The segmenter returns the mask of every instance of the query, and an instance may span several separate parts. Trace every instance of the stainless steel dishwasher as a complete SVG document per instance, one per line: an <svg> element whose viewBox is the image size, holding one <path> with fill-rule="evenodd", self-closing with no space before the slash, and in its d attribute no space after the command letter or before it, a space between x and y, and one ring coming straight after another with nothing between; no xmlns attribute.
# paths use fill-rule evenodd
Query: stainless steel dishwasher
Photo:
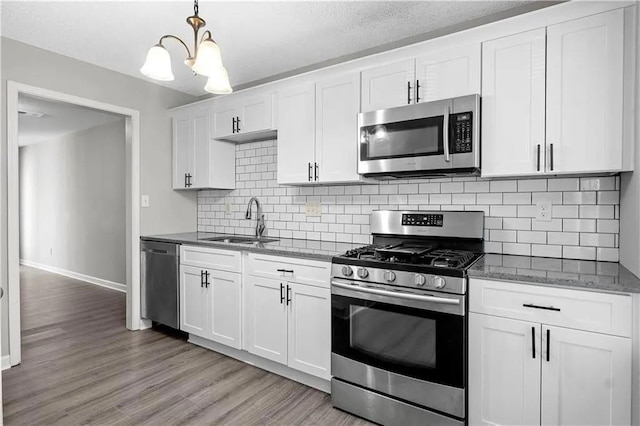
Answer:
<svg viewBox="0 0 640 426"><path fill-rule="evenodd" d="M179 244L153 241L141 241L141 293L142 317L179 330L180 299L179 294Z"/></svg>

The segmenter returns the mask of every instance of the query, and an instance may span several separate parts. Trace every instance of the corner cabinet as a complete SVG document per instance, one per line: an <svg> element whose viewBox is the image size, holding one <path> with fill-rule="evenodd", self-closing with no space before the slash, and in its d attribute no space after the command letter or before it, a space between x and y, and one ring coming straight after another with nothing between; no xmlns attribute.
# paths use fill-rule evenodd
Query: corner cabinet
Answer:
<svg viewBox="0 0 640 426"><path fill-rule="evenodd" d="M241 268L241 253L236 251L218 250L192 246L181 246L180 280L180 325L182 331L241 350L242 344L241 334L242 324L241 305L242 301Z"/></svg>
<svg viewBox="0 0 640 426"><path fill-rule="evenodd" d="M173 163L173 189L204 189L208 188L235 189L235 145L229 142L217 141L210 138L210 107L194 106L171 111L172 125Z"/></svg>
<svg viewBox="0 0 640 426"><path fill-rule="evenodd" d="M479 42L460 46L452 46L447 49L440 49L415 58L387 64L362 71L362 112L366 112L453 97L480 93L481 55L481 47Z"/></svg>
<svg viewBox="0 0 640 426"><path fill-rule="evenodd" d="M330 380L331 324L330 281L330 263L301 259L284 258L250 253L247 257L245 271L245 346L248 352L326 380Z"/></svg>
<svg viewBox="0 0 640 426"><path fill-rule="evenodd" d="M277 175L279 184L298 185L311 184L360 182L364 179L357 172L357 116L360 110L360 82L358 73L351 73L281 90L278 95L278 154Z"/></svg>
<svg viewBox="0 0 640 426"><path fill-rule="evenodd" d="M482 68L482 177L616 172L625 170L623 130L623 102L625 29L626 22L623 8L489 41L483 43Z"/></svg>
<svg viewBox="0 0 640 426"><path fill-rule="evenodd" d="M493 281L474 279L470 281L469 348L469 425L616 425L631 424L632 385L631 380L632 363L631 334L631 297Z"/></svg>

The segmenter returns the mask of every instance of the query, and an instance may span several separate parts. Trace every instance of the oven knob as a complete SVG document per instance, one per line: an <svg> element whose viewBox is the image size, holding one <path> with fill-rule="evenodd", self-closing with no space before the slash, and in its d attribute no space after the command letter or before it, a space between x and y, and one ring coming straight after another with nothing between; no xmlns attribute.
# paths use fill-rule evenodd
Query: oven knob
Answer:
<svg viewBox="0 0 640 426"><path fill-rule="evenodd" d="M441 289L439 288L444 288L446 284L446 282L444 278L439 276L437 276L434 278L434 282L435 288Z"/></svg>
<svg viewBox="0 0 640 426"><path fill-rule="evenodd" d="M351 276L353 273L352 269L348 266L343 266L342 269L342 274L347 277Z"/></svg>
<svg viewBox="0 0 640 426"><path fill-rule="evenodd" d="M396 279L396 274L392 271L385 271L384 274L385 281L392 282Z"/></svg>
<svg viewBox="0 0 640 426"><path fill-rule="evenodd" d="M364 279L369 275L368 271L364 268L358 268L357 273L358 277L362 279Z"/></svg>
<svg viewBox="0 0 640 426"><path fill-rule="evenodd" d="M415 276L415 285L420 286L424 286L426 282L426 279L423 275L417 274Z"/></svg>

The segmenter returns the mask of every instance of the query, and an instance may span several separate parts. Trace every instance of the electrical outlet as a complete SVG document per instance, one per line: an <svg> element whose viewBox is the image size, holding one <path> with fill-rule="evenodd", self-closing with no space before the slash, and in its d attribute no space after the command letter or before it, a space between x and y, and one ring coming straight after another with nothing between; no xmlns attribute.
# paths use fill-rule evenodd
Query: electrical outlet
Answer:
<svg viewBox="0 0 640 426"><path fill-rule="evenodd" d="M536 205L536 220L543 222L548 222L552 221L552 206L550 202L546 201L547 202L538 202Z"/></svg>
<svg viewBox="0 0 640 426"><path fill-rule="evenodd" d="M231 203L227 201L224 205L224 209L225 215L229 216L230 215L232 214L232 210Z"/></svg>
<svg viewBox="0 0 640 426"><path fill-rule="evenodd" d="M141 207L144 208L149 208L150 206L150 199L149 195L142 195L141 198Z"/></svg>
<svg viewBox="0 0 640 426"><path fill-rule="evenodd" d="M320 201L308 201L305 205L305 212L306 216L311 217L317 217L321 216L321 205Z"/></svg>

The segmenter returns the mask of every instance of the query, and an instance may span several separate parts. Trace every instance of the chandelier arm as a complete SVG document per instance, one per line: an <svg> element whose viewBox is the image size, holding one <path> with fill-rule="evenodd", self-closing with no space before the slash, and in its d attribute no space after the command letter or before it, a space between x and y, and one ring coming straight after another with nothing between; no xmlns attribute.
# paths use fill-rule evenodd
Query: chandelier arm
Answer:
<svg viewBox="0 0 640 426"><path fill-rule="evenodd" d="M191 52L189 48L184 41L182 41L179 37L172 35L165 35L161 37L159 43L160 44L162 45L163 40L169 38L177 40L180 44L182 44L187 51L188 55L188 58L192 58Z"/></svg>
<svg viewBox="0 0 640 426"><path fill-rule="evenodd" d="M208 39L211 39L215 44L215 41L212 36L211 32L208 30L206 30L202 35L201 40L200 38L200 43L205 40L205 37L206 39L208 34Z"/></svg>

